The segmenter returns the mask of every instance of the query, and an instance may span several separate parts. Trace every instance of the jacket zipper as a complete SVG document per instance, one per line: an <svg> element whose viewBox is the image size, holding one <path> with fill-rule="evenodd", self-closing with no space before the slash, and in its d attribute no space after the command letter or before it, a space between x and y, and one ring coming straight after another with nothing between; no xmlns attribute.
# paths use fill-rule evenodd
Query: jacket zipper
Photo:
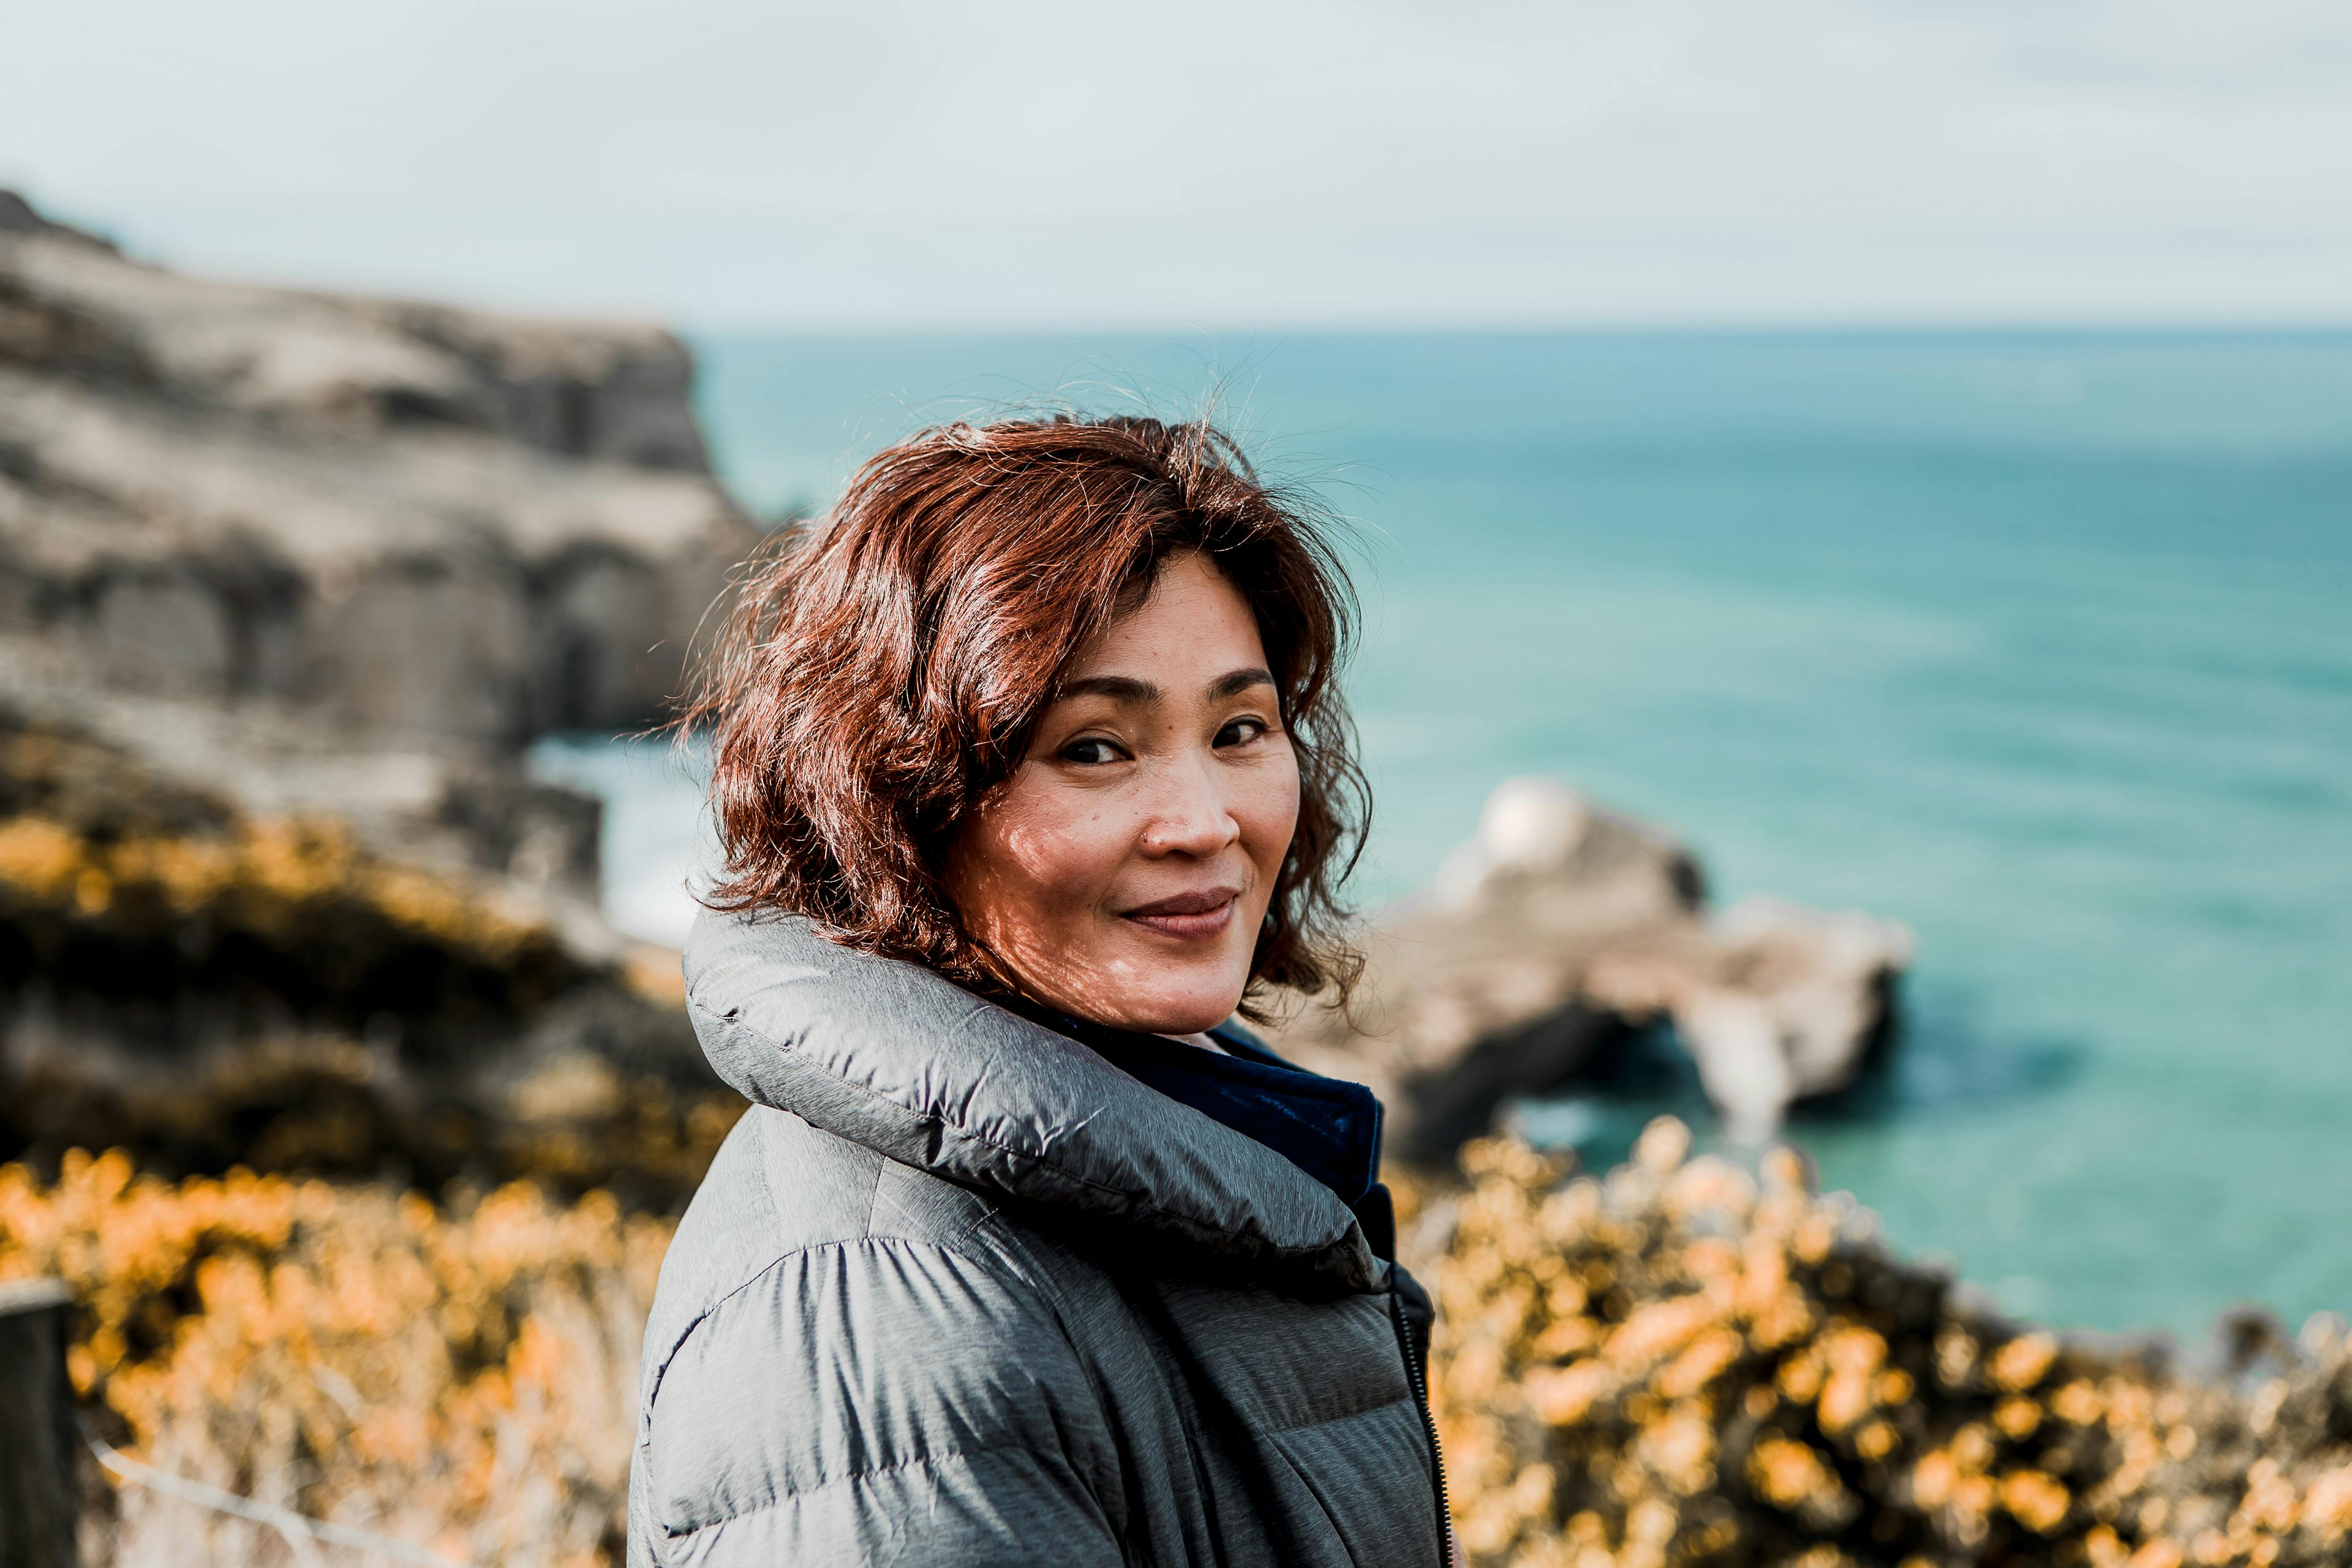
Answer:
<svg viewBox="0 0 2352 1568"><path fill-rule="evenodd" d="M1391 1317L1408 1380L1431 1454L1437 1518L1440 1568L1451 1568L1454 1561L1448 1497L1439 1437L1429 1402L1425 1378L1413 1354L1401 1297L1391 1276L1390 1291Z"/></svg>

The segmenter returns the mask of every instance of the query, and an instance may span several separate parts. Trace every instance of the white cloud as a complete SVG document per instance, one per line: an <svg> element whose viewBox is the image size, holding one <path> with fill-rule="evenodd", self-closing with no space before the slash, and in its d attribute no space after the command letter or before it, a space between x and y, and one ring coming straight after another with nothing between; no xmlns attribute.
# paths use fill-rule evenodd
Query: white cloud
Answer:
<svg viewBox="0 0 2352 1568"><path fill-rule="evenodd" d="M456 0L373 4L221 0L205 6L83 1L19 17L0 66L0 176L187 263L566 309L622 307L713 324L1236 323L2050 318L2345 319L2352 309L2352 13L2301 0L1983 3L1961 8L1849 0L1662 0L1654 5L1202 0L1184 7L1035 0L1017 8L893 0L835 6Z"/></svg>

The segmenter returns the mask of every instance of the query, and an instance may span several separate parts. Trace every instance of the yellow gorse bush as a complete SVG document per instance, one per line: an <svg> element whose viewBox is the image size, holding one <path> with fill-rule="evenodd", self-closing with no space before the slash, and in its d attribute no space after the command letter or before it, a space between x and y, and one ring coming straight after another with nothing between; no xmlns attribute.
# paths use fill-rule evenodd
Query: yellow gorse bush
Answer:
<svg viewBox="0 0 2352 1568"><path fill-rule="evenodd" d="M639 1335L669 1226L624 1213L602 1194L562 1207L525 1184L503 1188L453 1214L415 1194L244 1173L172 1184L135 1176L126 1157L72 1155L53 1187L38 1184L22 1166L0 1167L0 1279L61 1277L84 1305L70 1373L133 1456L215 1486L480 1562L571 1564L615 1560L631 1442ZM180 1500L126 1495L114 1550L121 1561L247 1562L268 1537L236 1521L209 1521Z"/></svg>
<svg viewBox="0 0 2352 1568"><path fill-rule="evenodd" d="M527 1176L572 1194L600 1187L651 1208L682 1205L742 1105L707 1077L692 1047L675 953L634 950L622 962L570 949L546 910L462 872L404 864L371 852L341 824L236 816L218 806L164 812L144 788L85 817L0 810L0 1000L65 1022L21 1031L0 1113L0 1153L53 1162L68 1144L122 1145L148 1168L215 1172L229 1162L346 1177L391 1171L423 1187ZM79 753L57 736L11 734L0 712L0 799L64 808L44 782Z"/></svg>
<svg viewBox="0 0 2352 1568"><path fill-rule="evenodd" d="M330 820L239 819L229 831L202 836L124 836L84 830L36 814L0 818L0 905L67 910L84 921L200 918L284 942L306 937L322 910L362 913L404 939L430 942L490 969L556 957L556 941L543 924L492 909L476 887L449 875L404 866L366 854L348 829Z"/></svg>
<svg viewBox="0 0 2352 1568"><path fill-rule="evenodd" d="M2274 1374L2243 1387L2175 1376L2155 1354L2062 1342L1973 1308L1940 1274L1894 1260L1851 1203L1814 1195L1794 1155L1768 1157L1760 1182L1718 1159L1686 1160L1687 1133L1671 1121L1653 1127L1630 1165L1596 1181L1508 1140L1471 1145L1461 1193L1399 1188L1411 1233L1446 1239L1423 1260L1441 1304L1431 1383L1465 1547L1478 1568L2059 1564L2084 1568L2302 1567L2352 1562L2352 1348L2325 1321ZM141 1458L209 1484L480 1563L583 1564L620 1560L641 1326L671 1227L595 1194L567 1206L521 1184L444 1206L414 1194L253 1174L163 1183L116 1154L70 1156L55 1184L0 1166L0 1279L60 1276L83 1303L70 1371L104 1426ZM268 1532L133 1489L123 1492L106 1551L117 1564L246 1563L286 1555Z"/></svg>
<svg viewBox="0 0 2352 1568"><path fill-rule="evenodd" d="M1515 1141L1485 1141L1467 1148L1449 1249L1433 1264L1440 1309L1431 1390L1455 1493L1459 1539L1479 1568L1666 1568L1670 1565L2082 1564L2086 1568L2343 1564L2352 1556L2352 1363L2340 1326L2316 1319L2294 1363L2250 1391L2171 1376L2157 1356L2063 1343L1969 1305L1938 1272L1903 1265L1878 1245L1869 1215L1844 1200L1814 1195L1801 1160L1784 1150L1766 1158L1762 1184L1720 1159L1687 1159L1688 1131L1664 1120L1643 1135L1633 1163L1606 1177L1563 1181L1563 1165Z"/></svg>

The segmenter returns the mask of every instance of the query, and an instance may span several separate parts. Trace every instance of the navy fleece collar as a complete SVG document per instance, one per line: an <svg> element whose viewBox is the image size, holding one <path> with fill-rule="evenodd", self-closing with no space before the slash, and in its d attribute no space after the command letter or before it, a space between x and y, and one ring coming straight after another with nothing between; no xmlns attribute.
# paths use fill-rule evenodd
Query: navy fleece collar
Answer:
<svg viewBox="0 0 2352 1568"><path fill-rule="evenodd" d="M1377 1182L1382 1108L1371 1090L1362 1085L1305 1071L1281 1059L1244 1027L1229 1021L1208 1032L1224 1048L1222 1053L1160 1036L1108 1028L1044 1007L999 1000L1089 1047L1139 1082L1279 1153L1354 1210L1376 1257L1393 1257L1393 1214L1388 1191Z"/></svg>

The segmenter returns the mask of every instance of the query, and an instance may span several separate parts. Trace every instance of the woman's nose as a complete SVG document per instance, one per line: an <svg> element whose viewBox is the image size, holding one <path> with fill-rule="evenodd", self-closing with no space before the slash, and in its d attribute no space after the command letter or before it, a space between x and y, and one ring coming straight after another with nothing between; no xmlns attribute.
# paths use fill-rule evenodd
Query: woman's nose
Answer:
<svg viewBox="0 0 2352 1568"><path fill-rule="evenodd" d="M1189 760L1167 767L1161 789L1156 792L1141 840L1143 850L1153 857L1181 854L1204 858L1216 853L1238 839L1240 826L1227 806L1208 766Z"/></svg>

